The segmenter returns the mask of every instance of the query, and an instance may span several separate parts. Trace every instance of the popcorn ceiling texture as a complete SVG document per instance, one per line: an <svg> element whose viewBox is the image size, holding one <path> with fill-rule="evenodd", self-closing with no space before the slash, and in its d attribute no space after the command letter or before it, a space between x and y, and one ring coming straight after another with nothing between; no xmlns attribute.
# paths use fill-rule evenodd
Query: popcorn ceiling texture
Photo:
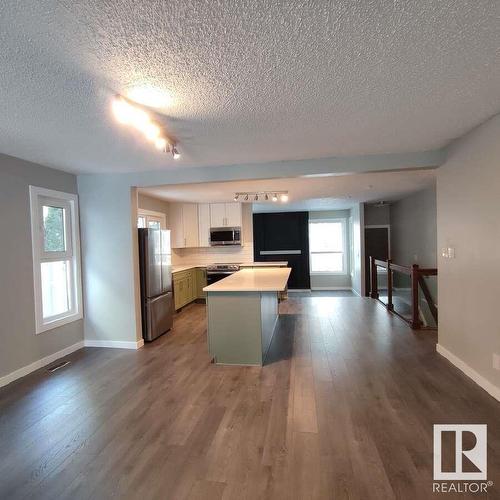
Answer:
<svg viewBox="0 0 500 500"><path fill-rule="evenodd" d="M117 172L240 163L362 154L423 151L441 147L500 110L500 2L469 0L314 1L198 0L147 1L129 0L4 0L0 5L0 152L76 172ZM113 122L109 107L111 96L145 82L171 93L174 103L157 116L178 140L183 157L180 163L154 150L143 138Z"/></svg>

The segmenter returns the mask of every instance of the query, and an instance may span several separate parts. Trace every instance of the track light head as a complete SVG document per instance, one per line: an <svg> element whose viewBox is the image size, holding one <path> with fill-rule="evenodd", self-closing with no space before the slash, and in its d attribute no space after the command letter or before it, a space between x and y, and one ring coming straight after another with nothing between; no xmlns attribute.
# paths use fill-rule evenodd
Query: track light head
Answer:
<svg viewBox="0 0 500 500"><path fill-rule="evenodd" d="M172 146L171 150L173 158L175 159L179 159L181 155L180 154L175 146Z"/></svg>
<svg viewBox="0 0 500 500"><path fill-rule="evenodd" d="M265 201L268 201L269 200L269 196L267 192L265 195Z"/></svg>
<svg viewBox="0 0 500 500"><path fill-rule="evenodd" d="M280 199L281 197L281 202L285 203L286 202L288 201L288 194L286 193L282 193Z"/></svg>
<svg viewBox="0 0 500 500"><path fill-rule="evenodd" d="M248 201L249 197L248 194L246 194L244 200L247 201Z"/></svg>
<svg viewBox="0 0 500 500"><path fill-rule="evenodd" d="M277 202L278 200L277 194L273 194L272 199L273 202Z"/></svg>
<svg viewBox="0 0 500 500"><path fill-rule="evenodd" d="M237 194L235 194L234 199L234 201L237 201L239 197L239 195Z"/></svg>
<svg viewBox="0 0 500 500"><path fill-rule="evenodd" d="M259 197L258 194L255 194L254 199L256 201L258 201Z"/></svg>

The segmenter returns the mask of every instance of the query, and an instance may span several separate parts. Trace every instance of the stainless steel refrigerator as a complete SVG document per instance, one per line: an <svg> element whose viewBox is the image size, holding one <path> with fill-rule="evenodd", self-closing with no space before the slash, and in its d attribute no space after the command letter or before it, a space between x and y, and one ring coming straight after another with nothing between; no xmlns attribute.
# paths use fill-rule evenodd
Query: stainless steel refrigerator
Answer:
<svg viewBox="0 0 500 500"><path fill-rule="evenodd" d="M171 260L170 231L150 228L139 228L139 250L141 297L142 327L144 341L151 341L170 330L173 322L173 306Z"/></svg>

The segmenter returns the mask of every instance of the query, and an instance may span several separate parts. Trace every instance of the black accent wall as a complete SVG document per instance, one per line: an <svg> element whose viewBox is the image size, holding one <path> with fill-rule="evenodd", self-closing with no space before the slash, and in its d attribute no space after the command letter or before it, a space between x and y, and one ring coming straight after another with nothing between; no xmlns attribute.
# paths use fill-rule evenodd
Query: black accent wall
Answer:
<svg viewBox="0 0 500 500"><path fill-rule="evenodd" d="M308 221L309 217L308 212L281 212L279 213L258 213L253 215L254 255L254 261L287 261L292 270L288 284L289 289L310 289L309 254ZM276 253L269 255L262 255L260 251L272 251L281 252L291 250L300 251L299 254Z"/></svg>

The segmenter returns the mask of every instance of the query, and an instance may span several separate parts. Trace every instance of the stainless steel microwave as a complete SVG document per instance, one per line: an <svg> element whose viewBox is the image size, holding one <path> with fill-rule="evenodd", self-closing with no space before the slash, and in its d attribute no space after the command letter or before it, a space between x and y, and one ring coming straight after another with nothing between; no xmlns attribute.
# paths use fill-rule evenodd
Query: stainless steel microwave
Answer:
<svg viewBox="0 0 500 500"><path fill-rule="evenodd" d="M241 227L219 227L215 228L210 228L210 246L216 246L241 245Z"/></svg>

